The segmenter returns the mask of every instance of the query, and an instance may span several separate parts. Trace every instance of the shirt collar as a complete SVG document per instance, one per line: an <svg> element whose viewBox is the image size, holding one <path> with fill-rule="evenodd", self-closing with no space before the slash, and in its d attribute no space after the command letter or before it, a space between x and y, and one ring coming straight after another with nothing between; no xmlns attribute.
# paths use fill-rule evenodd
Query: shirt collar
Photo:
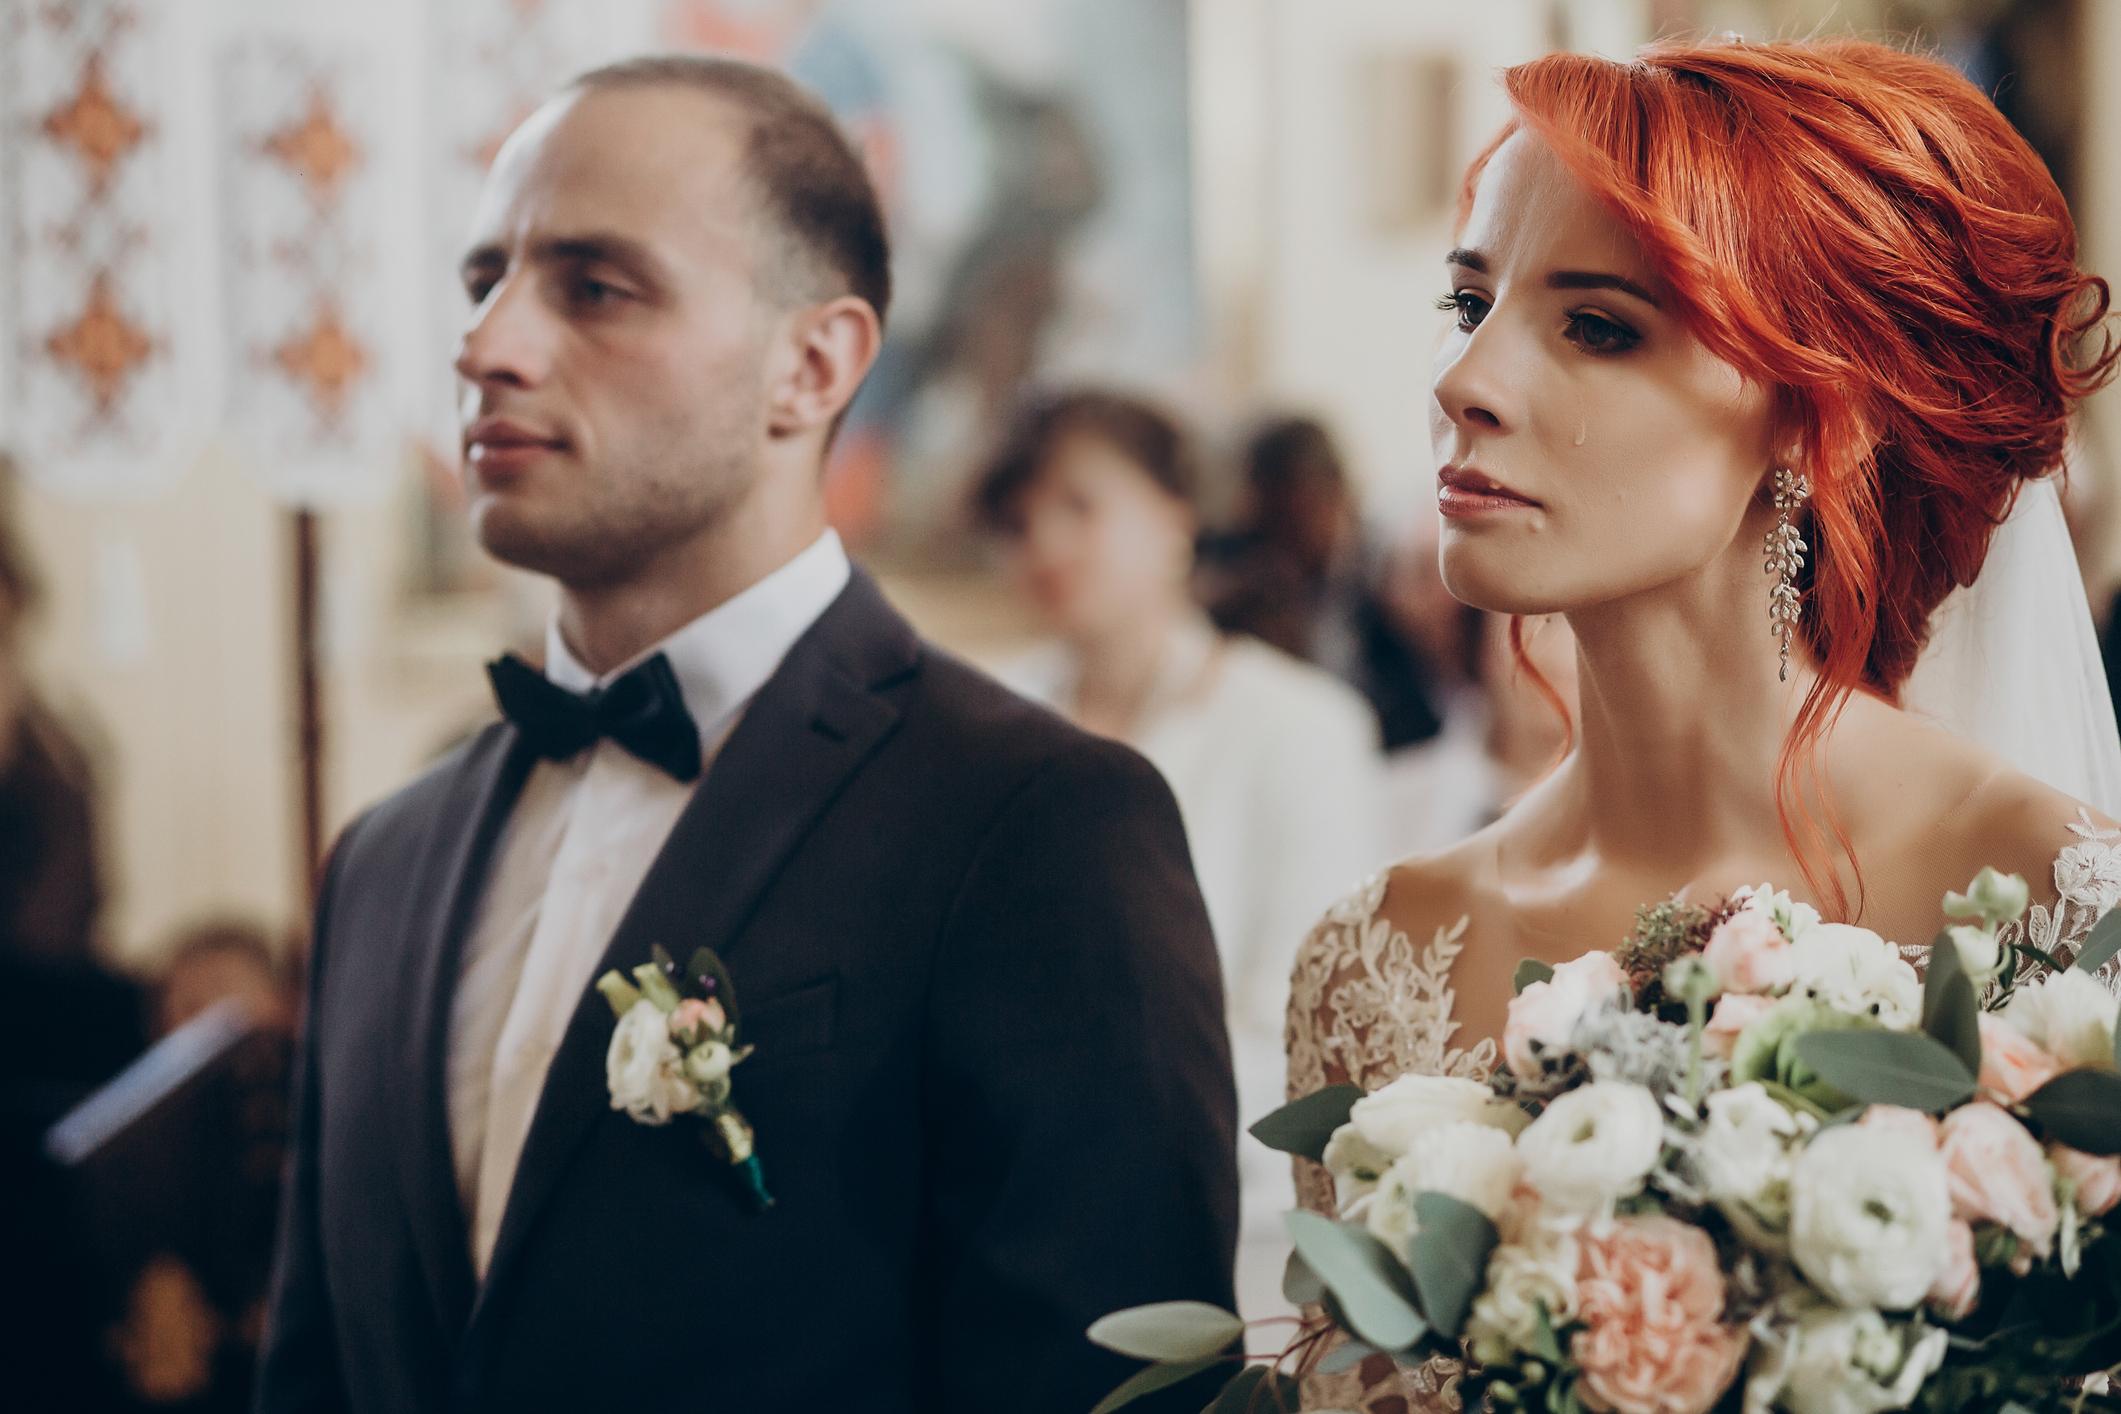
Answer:
<svg viewBox="0 0 2121 1414"><path fill-rule="evenodd" d="M706 744L715 741L729 720L770 679L789 650L839 595L851 577L851 565L837 533L828 528L808 548L777 570L602 677L592 674L567 647L556 617L547 628L546 677L555 684L578 693L605 686L657 652L665 654L681 688L685 703Z"/></svg>

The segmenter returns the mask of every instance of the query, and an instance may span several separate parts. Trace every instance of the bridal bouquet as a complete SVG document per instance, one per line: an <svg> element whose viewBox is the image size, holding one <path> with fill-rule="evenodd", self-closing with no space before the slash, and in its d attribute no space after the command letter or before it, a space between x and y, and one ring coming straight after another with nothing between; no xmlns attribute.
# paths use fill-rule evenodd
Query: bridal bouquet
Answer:
<svg viewBox="0 0 2121 1414"><path fill-rule="evenodd" d="M1335 1183L1338 1216L1291 1213L1290 1299L1323 1310L1277 1358L1249 1363L1233 1352L1239 1318L1200 1303L1165 1303L1106 1316L1090 1338L1153 1364L1108 1398L1099 1414L1228 1361L1238 1369L1211 1411L1295 1409L1298 1377L1385 1355L1412 1367L1440 1355L1465 1361L1459 1389L1469 1409L1680 1414L1720 1410L1836 1414L2113 1410L2121 1347L2121 1054L2116 997L2093 974L2121 949L2121 909L2099 923L2071 966L2016 940L2029 895L2023 880L1985 870L1965 894L1949 894L1924 977L1875 932L1832 922L1764 885L1711 908L1671 902L1642 910L1628 943L1557 966L1523 963L1492 1082L1406 1076L1369 1095L1345 1085L1298 1100L1252 1128L1270 1146L1321 1161Z"/></svg>

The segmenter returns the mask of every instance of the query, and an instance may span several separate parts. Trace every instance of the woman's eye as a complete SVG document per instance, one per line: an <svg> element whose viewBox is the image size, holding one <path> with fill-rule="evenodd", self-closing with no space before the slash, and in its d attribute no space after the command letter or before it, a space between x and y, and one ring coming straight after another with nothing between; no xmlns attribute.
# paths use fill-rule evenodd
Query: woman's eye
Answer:
<svg viewBox="0 0 2121 1414"><path fill-rule="evenodd" d="M1469 291L1453 291L1440 298L1437 303L1439 310L1456 313L1456 327L1462 331L1470 331L1480 323L1489 307L1487 301Z"/></svg>
<svg viewBox="0 0 2121 1414"><path fill-rule="evenodd" d="M1589 353L1604 354L1623 352L1640 343L1640 335L1623 325L1594 313L1584 311L1570 314L1565 329L1565 335L1571 343Z"/></svg>

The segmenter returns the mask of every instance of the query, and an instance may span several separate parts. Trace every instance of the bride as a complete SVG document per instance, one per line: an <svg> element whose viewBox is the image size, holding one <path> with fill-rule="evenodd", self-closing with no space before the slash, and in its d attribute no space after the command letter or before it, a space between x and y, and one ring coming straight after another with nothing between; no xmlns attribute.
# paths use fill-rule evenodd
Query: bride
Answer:
<svg viewBox="0 0 2121 1414"><path fill-rule="evenodd" d="M1469 175L1430 402L1446 584L1459 599L1490 611L1565 616L1578 644L1581 712L1573 750L1498 822L1444 854L1403 862L1336 907L1305 942L1295 970L1288 1036L1292 1096L1348 1081L1373 1089L1405 1072L1486 1076L1521 957L1557 962L1628 933L1636 907L1678 892L1707 901L1764 879L1903 944L1935 935L1941 895L1989 864L2035 882L2034 942L2065 955L2121 892L2121 832L2086 802L2121 810L2121 757L2053 487L2073 404L2112 374L2104 283L2076 269L2074 226L2041 161L1972 86L1941 65L1868 43L1729 43L1655 46L1633 63L1555 54L1504 74L1515 117ZM1456 1406L1446 1364L1406 1372L1375 1356L1353 1373L1307 1381L1306 1406L1392 1411ZM1306 1163L1299 1184L1308 1206L1331 1205L1324 1171Z"/></svg>

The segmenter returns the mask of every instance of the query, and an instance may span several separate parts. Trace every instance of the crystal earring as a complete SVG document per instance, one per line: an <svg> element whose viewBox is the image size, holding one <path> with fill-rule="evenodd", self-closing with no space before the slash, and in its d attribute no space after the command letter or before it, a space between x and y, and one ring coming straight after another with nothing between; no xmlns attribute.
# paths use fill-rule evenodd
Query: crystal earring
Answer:
<svg viewBox="0 0 2121 1414"><path fill-rule="evenodd" d="M1791 636L1798 623L1800 603L1796 580L1809 548L1792 521L1792 515L1803 507L1812 492L1808 478L1780 466L1773 471L1773 503L1778 519L1765 538L1765 573L1774 580L1769 599L1770 628L1779 645L1780 667L1779 680L1787 681Z"/></svg>

